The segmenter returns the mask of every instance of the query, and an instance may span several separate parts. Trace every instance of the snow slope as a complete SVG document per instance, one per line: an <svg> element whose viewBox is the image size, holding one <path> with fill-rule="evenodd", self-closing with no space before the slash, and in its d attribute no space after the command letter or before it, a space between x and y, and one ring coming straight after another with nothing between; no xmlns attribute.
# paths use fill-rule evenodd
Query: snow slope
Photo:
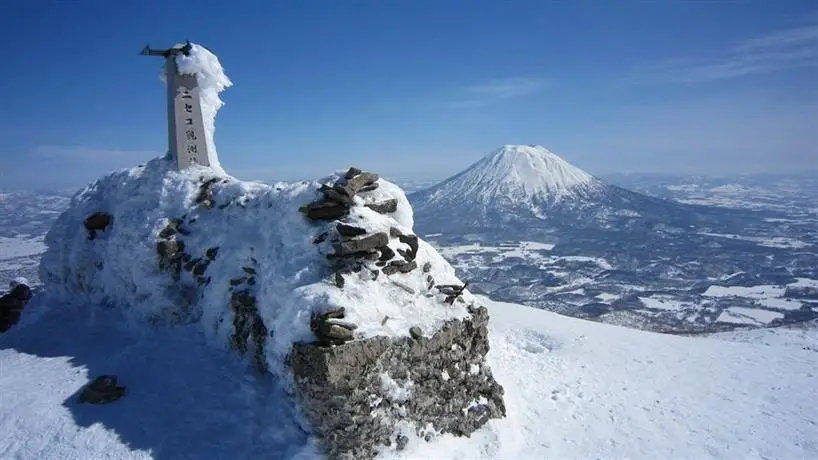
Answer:
<svg viewBox="0 0 818 460"><path fill-rule="evenodd" d="M492 313L490 362L495 376L505 387L508 418L491 422L468 439L441 436L426 444L413 438L400 458L531 458L583 459L588 458L740 458L805 459L818 457L818 408L815 404L818 362L815 328L787 335L787 340L742 343L732 336L709 338L662 335L574 319L539 310L480 298ZM40 459L247 458L316 458L314 443L289 408L286 397L268 377L260 376L209 344L197 327L153 328L134 327L116 310L96 310L91 314L40 296L36 299L20 327L0 337L0 458ZM73 402L77 392L90 376L106 372L116 373L128 388L126 397L111 406L81 406Z"/></svg>

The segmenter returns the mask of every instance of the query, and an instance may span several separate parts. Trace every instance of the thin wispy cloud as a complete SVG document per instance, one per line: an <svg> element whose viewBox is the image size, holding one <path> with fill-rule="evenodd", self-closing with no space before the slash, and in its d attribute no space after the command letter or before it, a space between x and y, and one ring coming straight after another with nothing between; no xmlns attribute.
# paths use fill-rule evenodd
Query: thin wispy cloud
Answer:
<svg viewBox="0 0 818 460"><path fill-rule="evenodd" d="M150 150L127 149L117 148L105 148L82 146L46 145L41 145L33 148L33 153L38 156L44 158L71 160L82 162L120 162L124 160L128 160L134 163L161 155L161 152Z"/></svg>
<svg viewBox="0 0 818 460"><path fill-rule="evenodd" d="M655 64L641 70L635 80L642 83L677 83L688 84L712 82L757 74L799 68L818 67L818 23L794 28L775 31L760 36L748 38L737 42L725 48L715 56L708 58L673 58Z"/></svg>
<svg viewBox="0 0 818 460"><path fill-rule="evenodd" d="M539 91L544 87L545 83L544 79L531 77L510 77L508 78L495 79L484 83L466 86L460 89L458 96L452 105L459 106L475 107L492 105L514 99L533 94Z"/></svg>

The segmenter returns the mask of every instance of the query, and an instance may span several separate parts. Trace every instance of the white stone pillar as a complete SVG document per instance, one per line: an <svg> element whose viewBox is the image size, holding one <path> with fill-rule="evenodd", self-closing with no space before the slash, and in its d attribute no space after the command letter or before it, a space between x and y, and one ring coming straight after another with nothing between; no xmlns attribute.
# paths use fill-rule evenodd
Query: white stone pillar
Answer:
<svg viewBox="0 0 818 460"><path fill-rule="evenodd" d="M142 50L142 55L161 56L165 57L165 65L167 93L168 150L175 159L180 170L196 164L203 166L210 166L208 151L202 113L198 82L194 74L179 74L176 63L176 56L180 53L188 54L191 45L187 44L164 50L155 50L148 47Z"/></svg>

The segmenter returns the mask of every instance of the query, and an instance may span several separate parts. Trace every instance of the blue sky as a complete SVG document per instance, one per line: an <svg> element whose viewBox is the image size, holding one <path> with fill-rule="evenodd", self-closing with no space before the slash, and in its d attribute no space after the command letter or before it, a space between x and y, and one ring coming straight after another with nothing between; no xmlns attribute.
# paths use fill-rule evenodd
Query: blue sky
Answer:
<svg viewBox="0 0 818 460"><path fill-rule="evenodd" d="M109 170L135 164L160 154L166 144L164 97L159 60L136 54L146 44L161 48L187 38L215 51L235 85L221 94L225 103L216 120L216 142L224 168L240 178L269 180L310 178L353 164L400 179L444 177L459 171L492 149L508 143L541 144L593 174L629 171L711 174L818 169L818 5L813 1L658 2L432 1L284 1L111 2L86 0L7 2L0 17L0 30L6 63L0 75L0 187L61 187L81 184Z"/></svg>

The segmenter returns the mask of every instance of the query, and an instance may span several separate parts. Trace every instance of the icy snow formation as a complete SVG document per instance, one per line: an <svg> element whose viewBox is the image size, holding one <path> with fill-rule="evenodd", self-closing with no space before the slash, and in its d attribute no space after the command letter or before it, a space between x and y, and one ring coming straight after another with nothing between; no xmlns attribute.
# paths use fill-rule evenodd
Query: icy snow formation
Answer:
<svg viewBox="0 0 818 460"><path fill-rule="evenodd" d="M177 69L180 74L192 74L196 76L199 87L199 92L208 152L210 167L216 170L219 174L224 174L220 164L214 142L215 126L215 118L218 111L224 104L219 95L223 90L232 85L231 81L226 75L217 57L203 46L193 43L189 55L180 54L176 56Z"/></svg>
<svg viewBox="0 0 818 460"><path fill-rule="evenodd" d="M429 197L430 202L435 202L437 197L456 196L470 197L484 204L489 204L498 199L504 200L509 199L519 202L529 202L533 200L552 202L571 197L600 187L599 181L589 174L572 165L542 146L506 145L480 160L459 174L441 184L435 194Z"/></svg>
<svg viewBox="0 0 818 460"><path fill-rule="evenodd" d="M334 307L345 307L347 320L359 325L355 338L408 336L411 325L431 334L448 320L468 317L465 304L443 305L438 297L421 295L427 288L426 273L397 274L372 280L369 271L347 275L343 290L332 284L326 256L331 250L330 240L316 245L313 241L326 225L310 223L297 209L317 198L318 182L263 184L242 182L228 176L215 176L211 209L196 202L204 182L214 177L208 168L195 167L179 172L168 157L154 159L145 165L109 174L77 193L67 211L59 217L46 238L47 249L42 258L40 274L48 289L74 302L90 305L113 305L126 308L132 317L161 323L200 322L204 332L217 344L227 345L233 326L229 302L231 281L253 273L258 311L268 331L273 331L265 347L267 364L273 373L283 373L282 365L294 342L311 340L310 315ZM363 206L364 198L358 196L349 216L358 226L372 232L396 228L409 235L412 229L412 210L402 190L381 178L377 189L367 193L366 201L398 200L397 211L385 216ZM206 267L207 284L200 284L190 271L184 269L178 282L157 267L157 241L171 219L180 219L179 239L184 242L184 252L204 260L209 249L218 253ZM454 270L431 246L420 240L416 263L429 263L437 284L463 284L454 276ZM112 215L110 226L91 240L82 225L87 216L100 211ZM403 244L392 242L395 251L405 249Z"/></svg>

